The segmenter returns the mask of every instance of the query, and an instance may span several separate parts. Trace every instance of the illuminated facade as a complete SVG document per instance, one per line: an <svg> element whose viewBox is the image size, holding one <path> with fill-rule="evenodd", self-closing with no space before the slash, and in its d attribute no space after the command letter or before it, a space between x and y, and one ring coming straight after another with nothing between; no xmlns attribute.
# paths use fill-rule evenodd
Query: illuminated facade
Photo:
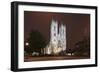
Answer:
<svg viewBox="0 0 100 73"><path fill-rule="evenodd" d="M55 54L53 55L58 54L61 52L64 52L66 49L66 26L62 24L61 24L58 29L58 22L54 20L52 20L50 28L50 42L46 47L45 49L44 47L44 54Z"/></svg>

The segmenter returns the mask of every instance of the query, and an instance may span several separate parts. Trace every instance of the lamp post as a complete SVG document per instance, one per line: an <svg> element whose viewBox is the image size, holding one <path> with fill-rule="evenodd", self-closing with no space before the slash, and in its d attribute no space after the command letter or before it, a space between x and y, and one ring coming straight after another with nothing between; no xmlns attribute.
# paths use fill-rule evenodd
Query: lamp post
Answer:
<svg viewBox="0 0 100 73"><path fill-rule="evenodd" d="M27 46L29 46L29 43L27 42L24 44Z"/></svg>

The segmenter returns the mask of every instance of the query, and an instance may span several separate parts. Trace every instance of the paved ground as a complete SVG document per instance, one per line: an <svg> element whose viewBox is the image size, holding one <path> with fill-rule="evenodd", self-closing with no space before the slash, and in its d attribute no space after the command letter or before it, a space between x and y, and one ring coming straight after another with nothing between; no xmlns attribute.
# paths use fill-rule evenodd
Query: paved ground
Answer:
<svg viewBox="0 0 100 73"><path fill-rule="evenodd" d="M55 60L64 60L77 59L88 59L90 57L83 57L71 56L43 56L41 57L25 57L24 60L25 62L38 61L42 61Z"/></svg>

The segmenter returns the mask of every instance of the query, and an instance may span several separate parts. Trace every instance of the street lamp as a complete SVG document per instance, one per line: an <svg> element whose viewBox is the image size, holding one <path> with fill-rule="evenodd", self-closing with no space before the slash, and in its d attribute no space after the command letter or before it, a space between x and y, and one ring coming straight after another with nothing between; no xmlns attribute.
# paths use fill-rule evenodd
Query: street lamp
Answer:
<svg viewBox="0 0 100 73"><path fill-rule="evenodd" d="M27 46L30 44L27 42L24 44Z"/></svg>

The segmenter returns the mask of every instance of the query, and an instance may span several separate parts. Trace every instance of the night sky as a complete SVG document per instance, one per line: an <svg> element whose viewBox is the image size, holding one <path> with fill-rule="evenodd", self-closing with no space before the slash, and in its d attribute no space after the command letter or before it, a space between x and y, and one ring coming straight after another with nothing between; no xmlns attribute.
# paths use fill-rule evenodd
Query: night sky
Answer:
<svg viewBox="0 0 100 73"><path fill-rule="evenodd" d="M61 13L45 12L40 12L28 11L24 11L24 40L27 41L27 39L29 36L30 31L33 30L38 30L46 39L48 43L50 39L50 26L52 19L57 20L59 24L59 26L62 22L65 26L66 24L66 38L67 40L66 39L67 44L67 46L66 44L67 48L72 49L70 48L74 48L75 43L76 43L81 40L86 36L89 36L90 34L90 15L88 14L81 14L65 13Z"/></svg>

